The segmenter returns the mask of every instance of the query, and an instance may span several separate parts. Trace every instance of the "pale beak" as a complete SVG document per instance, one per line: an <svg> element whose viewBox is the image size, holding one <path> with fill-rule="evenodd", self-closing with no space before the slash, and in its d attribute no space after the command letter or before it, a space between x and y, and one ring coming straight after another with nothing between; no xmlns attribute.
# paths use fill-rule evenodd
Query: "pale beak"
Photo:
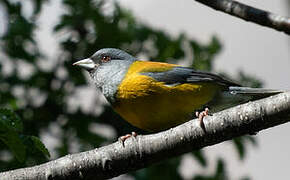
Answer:
<svg viewBox="0 0 290 180"><path fill-rule="evenodd" d="M85 69L89 71L95 69L95 67L97 67L95 63L89 58L86 59L84 59L76 62L72 65L75 65Z"/></svg>

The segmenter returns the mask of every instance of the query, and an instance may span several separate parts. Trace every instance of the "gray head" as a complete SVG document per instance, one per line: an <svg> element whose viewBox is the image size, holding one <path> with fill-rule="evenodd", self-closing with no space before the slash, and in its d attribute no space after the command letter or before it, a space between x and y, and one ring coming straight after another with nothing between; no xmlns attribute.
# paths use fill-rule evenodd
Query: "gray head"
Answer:
<svg viewBox="0 0 290 180"><path fill-rule="evenodd" d="M96 86L101 89L101 90L109 102L114 103L114 97L117 91L119 85L125 76L126 73L131 64L136 60L136 58L125 52L119 49L111 48L106 48L98 51L88 58L77 62L72 65L77 65L87 70L90 74Z"/></svg>
<svg viewBox="0 0 290 180"><path fill-rule="evenodd" d="M73 65L77 65L85 69L90 72L91 71L95 70L100 66L107 63L112 63L112 61L126 61L133 62L135 59L136 58L132 56L126 52L119 49L113 48L103 48L105 49L101 49L96 52L90 57L86 59L84 59L74 63Z"/></svg>

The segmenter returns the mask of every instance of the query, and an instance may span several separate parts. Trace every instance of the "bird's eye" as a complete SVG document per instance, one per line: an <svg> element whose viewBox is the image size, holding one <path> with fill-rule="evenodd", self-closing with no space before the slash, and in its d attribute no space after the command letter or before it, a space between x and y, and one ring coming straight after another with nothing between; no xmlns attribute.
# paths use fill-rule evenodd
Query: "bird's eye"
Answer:
<svg viewBox="0 0 290 180"><path fill-rule="evenodd" d="M111 59L111 57L109 56L102 56L101 61L105 63L106 62L110 61Z"/></svg>

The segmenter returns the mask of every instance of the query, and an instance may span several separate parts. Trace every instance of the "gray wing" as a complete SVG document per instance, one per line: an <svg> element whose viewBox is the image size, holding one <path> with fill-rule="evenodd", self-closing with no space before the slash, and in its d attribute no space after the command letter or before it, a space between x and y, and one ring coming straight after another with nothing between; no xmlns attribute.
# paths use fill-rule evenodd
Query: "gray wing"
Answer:
<svg viewBox="0 0 290 180"><path fill-rule="evenodd" d="M210 73L201 71L197 71L193 69L185 67L175 67L172 69L167 71L161 72L144 72L141 74L149 76L153 78L158 81L164 82L167 85L174 85L186 83L199 83L206 82L215 83L225 87L234 86L240 86L240 85L236 83L226 79L220 76Z"/></svg>

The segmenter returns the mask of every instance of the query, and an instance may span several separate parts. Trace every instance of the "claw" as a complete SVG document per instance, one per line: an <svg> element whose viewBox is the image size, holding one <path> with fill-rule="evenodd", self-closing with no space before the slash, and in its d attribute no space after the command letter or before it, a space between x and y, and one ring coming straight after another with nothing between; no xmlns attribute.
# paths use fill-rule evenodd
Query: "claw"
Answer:
<svg viewBox="0 0 290 180"><path fill-rule="evenodd" d="M200 122L200 125L205 132L205 126L203 120L204 117L208 115L209 115L209 108L205 108L205 110L201 112L196 112L196 116L197 116Z"/></svg>
<svg viewBox="0 0 290 180"><path fill-rule="evenodd" d="M125 147L124 143L126 140L127 139L131 137L135 137L134 138L138 135L137 134L136 132L132 132L131 134L127 134L123 136L120 137L119 140L121 142L123 146L124 147Z"/></svg>

